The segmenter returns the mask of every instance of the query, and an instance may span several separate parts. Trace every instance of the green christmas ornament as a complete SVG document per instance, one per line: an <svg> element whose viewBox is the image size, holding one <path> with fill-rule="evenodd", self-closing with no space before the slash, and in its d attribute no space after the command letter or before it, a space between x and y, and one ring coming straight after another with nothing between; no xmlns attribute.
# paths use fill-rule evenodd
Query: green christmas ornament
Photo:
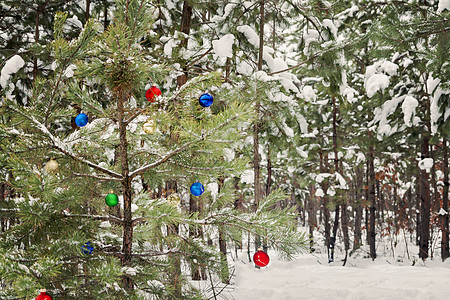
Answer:
<svg viewBox="0 0 450 300"><path fill-rule="evenodd" d="M117 205L118 203L118 196L111 191L110 192L107 196L106 195L105 202L108 206L113 207Z"/></svg>

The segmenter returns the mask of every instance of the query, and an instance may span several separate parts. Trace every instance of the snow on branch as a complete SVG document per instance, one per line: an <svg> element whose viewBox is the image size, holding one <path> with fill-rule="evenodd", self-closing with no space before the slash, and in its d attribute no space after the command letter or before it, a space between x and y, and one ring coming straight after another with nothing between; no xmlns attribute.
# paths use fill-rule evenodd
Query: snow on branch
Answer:
<svg viewBox="0 0 450 300"><path fill-rule="evenodd" d="M123 225L123 221L122 219L115 216L110 215L108 216L95 215L81 214L72 214L65 212L63 214L64 217L81 218L87 218L91 219L96 220L110 221L117 224Z"/></svg>
<svg viewBox="0 0 450 300"><path fill-rule="evenodd" d="M32 116L26 114L22 111L16 108L10 107L13 110L22 115L34 123L38 129L48 137L51 141L54 147L58 149L59 151L75 160L87 165L97 170L114 177L122 180L122 175L113 171L111 171L96 164L86 159L79 157L68 148L59 138L55 136L49 131L45 125L41 123Z"/></svg>
<svg viewBox="0 0 450 300"><path fill-rule="evenodd" d="M161 159L150 164L141 167L137 169L129 174L129 178L132 179L136 176L141 174L151 169L155 168L164 163L174 156L188 148L194 144L202 141L233 121L237 119L239 116L237 113L237 115L229 119L225 122L213 129L194 140L186 143L168 154Z"/></svg>

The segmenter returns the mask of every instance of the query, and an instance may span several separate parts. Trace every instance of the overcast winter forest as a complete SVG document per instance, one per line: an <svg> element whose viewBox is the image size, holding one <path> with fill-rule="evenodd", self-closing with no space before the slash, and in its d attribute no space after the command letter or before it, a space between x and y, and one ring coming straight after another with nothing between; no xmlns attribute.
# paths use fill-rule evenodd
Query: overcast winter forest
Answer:
<svg viewBox="0 0 450 300"><path fill-rule="evenodd" d="M300 253L325 254L328 262L343 265L355 254L373 261L385 256L413 265L421 261L446 260L449 255L449 230L450 42L450 1L446 0L251 0L0 0L0 299L34 299L42 288L55 299L218 299L218 287L225 287L233 281L235 257L244 252L248 263L259 248L273 256L288 260ZM205 92L213 97L212 106L198 100ZM407 253L398 258L397 244Z"/></svg>

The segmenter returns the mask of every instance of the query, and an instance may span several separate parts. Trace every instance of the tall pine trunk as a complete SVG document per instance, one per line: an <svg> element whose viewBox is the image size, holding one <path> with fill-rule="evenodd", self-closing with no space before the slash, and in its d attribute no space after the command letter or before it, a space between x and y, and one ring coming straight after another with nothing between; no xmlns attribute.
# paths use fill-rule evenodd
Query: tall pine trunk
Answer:
<svg viewBox="0 0 450 300"><path fill-rule="evenodd" d="M131 180L129 177L128 154L128 143L126 135L126 130L127 124L124 118L124 103L126 100L127 95L119 95L117 98L117 107L119 127L120 157L122 176L122 190L124 206L123 211L124 216L123 221L123 244L122 255L123 253L122 263L125 267L131 264L132 256L132 250L133 230L131 206L132 202L132 193ZM133 284L131 276L125 274L124 283L126 289L133 289Z"/></svg>
<svg viewBox="0 0 450 300"><path fill-rule="evenodd" d="M428 173L425 169L420 171L420 187L419 194L421 206L420 212L421 216L421 224L419 232L419 257L425 260L427 257L428 259L430 231L429 233L430 215L430 196L429 177ZM429 157L429 138L428 133L425 133L422 138L421 153L421 158L423 159Z"/></svg>
<svg viewBox="0 0 450 300"><path fill-rule="evenodd" d="M368 242L370 250L370 257L374 260L376 257L376 249L375 242L376 232L375 228L376 224L376 200L375 187L375 183L376 177L375 179L374 160L374 149L371 143L369 147L368 162L368 195L370 206L369 222L368 235ZM369 141L371 141L372 137L371 131L369 134Z"/></svg>
<svg viewBox="0 0 450 300"><path fill-rule="evenodd" d="M448 175L449 177L448 170L448 152L446 140L446 136L444 136L443 141L443 168L444 176L443 199L443 203L442 208L448 213L441 216L442 231L441 248L441 257L443 261L449 257L449 213L448 215L449 209L449 182Z"/></svg>

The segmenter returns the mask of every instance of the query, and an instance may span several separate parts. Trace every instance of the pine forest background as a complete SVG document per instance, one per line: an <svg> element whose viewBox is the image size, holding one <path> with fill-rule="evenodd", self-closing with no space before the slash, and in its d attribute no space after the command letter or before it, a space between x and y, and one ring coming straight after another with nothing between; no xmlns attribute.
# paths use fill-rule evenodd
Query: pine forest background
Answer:
<svg viewBox="0 0 450 300"><path fill-rule="evenodd" d="M233 253L248 251L249 260L258 247L287 259L303 251L327 253L330 262L341 261L345 266L348 256L361 255L373 260L387 251L396 259L395 247L400 241L418 246L419 251L402 258L413 264L418 260L449 258L449 206L448 139L450 132L450 79L449 54L450 6L446 0L371 1L271 0L250 1L178 0L51 0L0 1L0 299L34 299L42 287L57 299L202 299L209 296L192 285L192 281L204 281L213 300L217 283L228 284L233 276ZM198 97L206 91L214 96L214 105L205 109L198 105ZM205 186L205 193L198 198L189 194L189 186L198 180ZM145 99L145 91L155 84L163 93L152 103ZM111 189L119 196L120 205L110 208L103 201ZM89 116L89 125L79 128L73 120L81 111ZM149 118L157 125L154 134L145 133L141 127ZM85 254L82 247L89 241L94 247L93 254ZM49 160L59 165L57 170L48 167ZM382 249L379 245L391 244L390 250Z"/></svg>

